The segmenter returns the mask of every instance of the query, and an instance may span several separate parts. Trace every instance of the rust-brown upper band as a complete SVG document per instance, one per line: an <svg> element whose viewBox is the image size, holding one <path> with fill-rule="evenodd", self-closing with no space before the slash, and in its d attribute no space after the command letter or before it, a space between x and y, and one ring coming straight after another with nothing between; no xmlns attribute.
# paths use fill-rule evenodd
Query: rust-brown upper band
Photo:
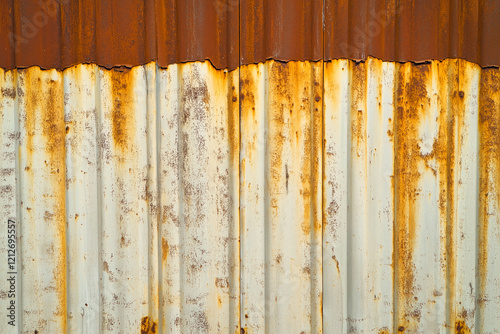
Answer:
<svg viewBox="0 0 500 334"><path fill-rule="evenodd" d="M208 59L218 68L235 69L238 65L262 62L270 58L284 61L293 60L329 60L338 58L365 59L370 56L389 61L410 61L419 62L431 59L462 58L479 64L484 67L500 65L500 0L245 0L0 0L0 67L7 69L37 65L43 68L64 68L79 63L94 63L107 67L140 65L154 60L162 67L175 63Z"/></svg>

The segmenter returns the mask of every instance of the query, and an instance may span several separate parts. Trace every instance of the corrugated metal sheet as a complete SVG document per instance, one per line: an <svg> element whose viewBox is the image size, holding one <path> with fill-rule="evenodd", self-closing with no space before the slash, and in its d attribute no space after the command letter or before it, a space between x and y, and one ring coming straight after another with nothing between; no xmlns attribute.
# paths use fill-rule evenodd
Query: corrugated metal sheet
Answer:
<svg viewBox="0 0 500 334"><path fill-rule="evenodd" d="M232 333L496 333L500 325L500 292L498 262L500 258L500 134L500 72L457 59L417 65L384 62L370 57L365 63L348 60L282 63L275 60L243 66L234 71L217 70L208 62L169 65L165 70L152 63L123 71L103 69L95 65L78 65L64 70L19 69L0 72L0 144L2 161L0 171L0 250L0 309L5 310L15 301L15 327L2 322L4 333L204 333L209 332ZM8 264L9 219L16 223L16 264Z"/></svg>
<svg viewBox="0 0 500 334"><path fill-rule="evenodd" d="M153 64L137 67L128 72L108 71L93 65L79 65L63 71L42 71L38 68L2 72L1 124L2 130L2 219L13 219L17 224L16 299L7 296L7 223L1 225L2 275L0 308L6 311L11 299L16 301L16 326L6 326L7 318L2 315L2 327L9 333L101 333L162 332L239 332L238 149L238 72L217 71L207 62L173 66L161 71Z"/></svg>
<svg viewBox="0 0 500 334"><path fill-rule="evenodd" d="M263 62L270 58L281 60L329 60L342 58L365 59L370 56L389 61L425 61L430 59L463 58L484 66L500 66L500 0L383 0L146 0L22 0L2 0L0 5L0 67L8 69L33 66L62 69L80 63L94 63L106 67L142 65L154 60L162 67L181 62L210 60L216 68L234 69L239 65Z"/></svg>

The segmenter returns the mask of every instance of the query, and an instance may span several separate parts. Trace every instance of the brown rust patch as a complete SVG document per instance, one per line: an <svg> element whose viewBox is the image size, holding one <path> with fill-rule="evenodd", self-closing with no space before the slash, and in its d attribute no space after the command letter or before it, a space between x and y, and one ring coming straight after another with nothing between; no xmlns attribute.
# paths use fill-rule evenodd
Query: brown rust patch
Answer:
<svg viewBox="0 0 500 334"><path fill-rule="evenodd" d="M227 278L216 278L215 281L215 286L219 288L228 288L229 286L229 282Z"/></svg>
<svg viewBox="0 0 500 334"><path fill-rule="evenodd" d="M455 333L458 334L467 334L471 333L471 331L470 329L465 322L466 321L461 320L457 320L455 323Z"/></svg>
<svg viewBox="0 0 500 334"><path fill-rule="evenodd" d="M2 96L5 97L12 98L10 99L15 99L16 95L16 91L15 88L2 88L1 91Z"/></svg>
<svg viewBox="0 0 500 334"><path fill-rule="evenodd" d="M157 327L157 322L154 321L148 316L141 318L141 324L140 333L143 334L152 334L157 333L158 325Z"/></svg>

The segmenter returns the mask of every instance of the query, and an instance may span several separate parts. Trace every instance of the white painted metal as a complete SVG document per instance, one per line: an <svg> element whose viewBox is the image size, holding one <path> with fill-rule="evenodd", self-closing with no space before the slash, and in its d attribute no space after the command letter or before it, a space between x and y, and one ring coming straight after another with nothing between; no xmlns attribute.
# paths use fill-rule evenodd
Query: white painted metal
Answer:
<svg viewBox="0 0 500 334"><path fill-rule="evenodd" d="M321 267L321 238L322 234L321 211L321 190L322 77L322 63L297 62L285 65L278 62L271 61L265 64L241 66L241 115L242 129L241 193L242 291L242 328L249 333L260 332L276 333L280 332L317 333L322 332L321 311L322 286Z"/></svg>
<svg viewBox="0 0 500 334"><path fill-rule="evenodd" d="M418 65L392 63L371 59L360 63L347 60L252 64L230 72L214 69L209 62L176 64L160 70L153 62L124 72L79 64L61 72L36 68L0 72L0 220L0 309L2 333L207 333L398 333L494 333L500 325L500 288L496 263L500 259L499 216L499 173L500 75L497 69L486 69L459 59ZM16 300L8 295L8 219L17 222ZM11 299L16 301L16 324L8 326L6 312Z"/></svg>

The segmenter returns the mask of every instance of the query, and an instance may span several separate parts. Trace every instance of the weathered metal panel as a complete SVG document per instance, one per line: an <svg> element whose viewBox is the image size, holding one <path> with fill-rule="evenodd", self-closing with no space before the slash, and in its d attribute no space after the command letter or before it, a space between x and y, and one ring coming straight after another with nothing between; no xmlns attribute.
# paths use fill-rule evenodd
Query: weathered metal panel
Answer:
<svg viewBox="0 0 500 334"><path fill-rule="evenodd" d="M17 311L13 327L3 315L5 333L99 333L189 333L193 332L248 333L302 332L307 333L495 333L500 324L500 288L496 263L500 257L499 220L500 70L486 69L464 60L452 59L421 64L386 62L370 57L365 63L346 60L283 63L274 60L243 66L233 71L217 70L209 61L171 65L162 70L155 62L122 71L86 64L74 66L63 71L28 68L0 72L0 208L0 254L0 309L6 311L13 299ZM9 219L16 223L17 243L9 242ZM17 247L16 260L11 269L7 255L12 243ZM10 296L9 276L14 276L15 297Z"/></svg>
<svg viewBox="0 0 500 334"><path fill-rule="evenodd" d="M322 224L321 215L321 190L322 171L321 164L323 69L322 63L296 62L285 64L273 61L262 64L241 67L241 122L242 126L241 177L241 208L242 314L242 328L248 333L271 332L293 332L318 333L322 331L321 300L322 296L321 255Z"/></svg>
<svg viewBox="0 0 500 334"><path fill-rule="evenodd" d="M161 295L160 306L162 323L159 332L177 333L202 332L239 333L239 267L239 217L238 213L239 195L239 160L238 71L228 72L214 69L209 62L180 65L173 65L166 71L160 71L157 81L158 87L159 175L161 255L160 288Z"/></svg>
<svg viewBox="0 0 500 334"><path fill-rule="evenodd" d="M334 61L325 65L324 178L323 198L324 222L323 248L324 316L325 333L375 332L392 329L393 317L393 284L388 278L393 276L392 264L394 221L393 171L394 143L389 135L393 130L394 108L395 64L372 60L359 64L344 60Z"/></svg>
<svg viewBox="0 0 500 334"><path fill-rule="evenodd" d="M239 169L238 72L217 71L208 62L172 66L162 71L153 63L123 72L103 69L93 65L79 65L62 72L54 70L44 71L36 67L2 73L2 216L6 221L2 226L3 273L7 273L7 218L17 223L17 233L16 296L16 326L2 326L10 332L62 333L135 332L239 332L239 228L238 219ZM2 273L1 306L6 311L11 299L6 276Z"/></svg>
<svg viewBox="0 0 500 334"><path fill-rule="evenodd" d="M324 323L344 323L340 326L325 326L325 332L452 332L491 333L498 324L497 315L499 305L494 296L498 295L499 287L492 279L497 271L487 254L496 259L499 240L485 241L490 234L488 220L498 222L495 182L490 181L497 169L491 155L492 147L490 138L497 138L494 118L488 118L488 127L484 128L485 116L497 114L495 70L481 70L478 66L461 60L450 60L421 65L384 63L373 59L361 64L343 60L325 64L325 86L324 219L323 296Z"/></svg>

